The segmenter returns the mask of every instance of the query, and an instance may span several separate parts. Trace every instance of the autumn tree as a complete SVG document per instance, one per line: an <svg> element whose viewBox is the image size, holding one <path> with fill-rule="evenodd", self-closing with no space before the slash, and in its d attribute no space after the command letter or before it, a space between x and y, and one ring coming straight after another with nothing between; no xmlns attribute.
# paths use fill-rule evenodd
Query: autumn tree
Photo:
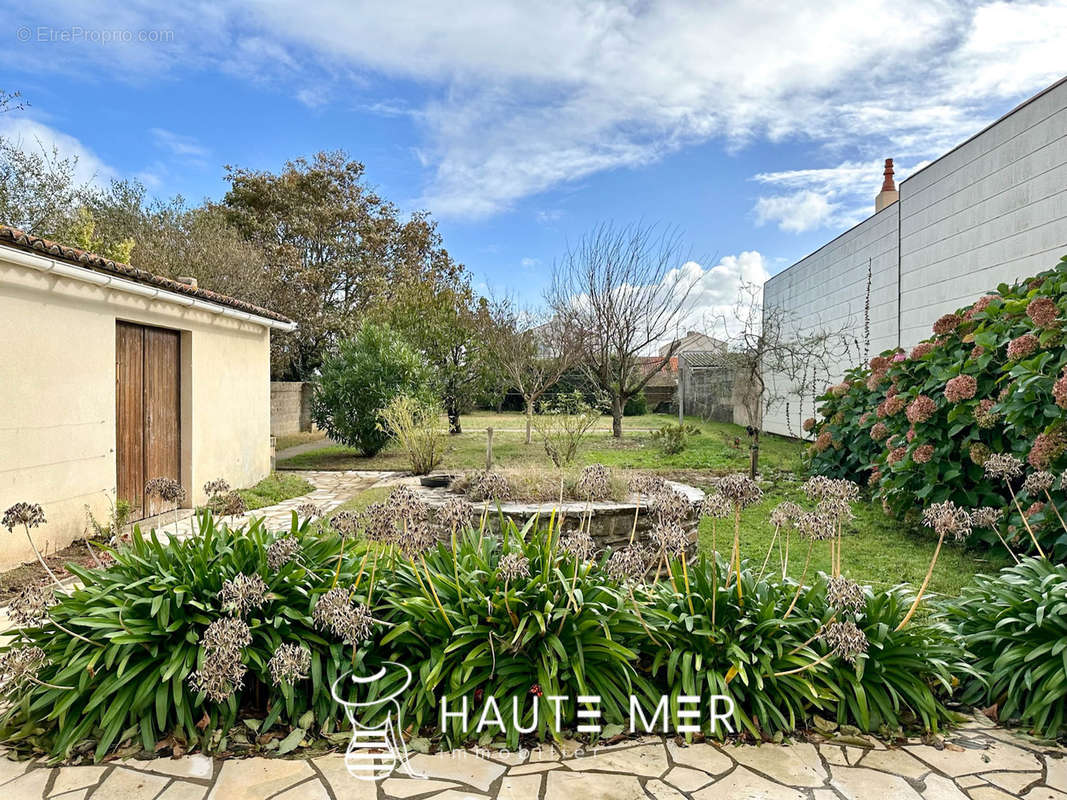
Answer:
<svg viewBox="0 0 1067 800"><path fill-rule="evenodd" d="M512 300L498 300L492 308L490 328L485 343L490 359L507 379L510 388L522 395L526 417L525 443L530 444L532 440L533 414L538 403L549 389L555 386L567 372L579 362L582 354L582 336L570 317L559 317L549 312L519 308Z"/></svg>
<svg viewBox="0 0 1067 800"><path fill-rule="evenodd" d="M678 349L677 331L683 318L690 293L701 275L699 269L682 269L688 263L676 232L635 225L620 227L603 223L584 237L556 265L547 300L555 315L581 332L584 345L580 364L590 379L608 399L613 420L613 437L622 437L622 416L626 401L641 391L653 376L667 365ZM670 341L659 356L646 355L652 348Z"/></svg>

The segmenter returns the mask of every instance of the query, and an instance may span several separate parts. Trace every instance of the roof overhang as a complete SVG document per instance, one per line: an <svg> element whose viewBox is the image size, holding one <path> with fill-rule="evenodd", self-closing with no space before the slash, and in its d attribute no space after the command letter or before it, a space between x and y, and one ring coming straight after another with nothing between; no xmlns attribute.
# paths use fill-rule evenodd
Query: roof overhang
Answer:
<svg viewBox="0 0 1067 800"><path fill-rule="evenodd" d="M295 322L284 322L226 306L111 275L14 248L0 247L0 259L12 264L146 298L206 312L263 326L275 330L290 332L298 327Z"/></svg>

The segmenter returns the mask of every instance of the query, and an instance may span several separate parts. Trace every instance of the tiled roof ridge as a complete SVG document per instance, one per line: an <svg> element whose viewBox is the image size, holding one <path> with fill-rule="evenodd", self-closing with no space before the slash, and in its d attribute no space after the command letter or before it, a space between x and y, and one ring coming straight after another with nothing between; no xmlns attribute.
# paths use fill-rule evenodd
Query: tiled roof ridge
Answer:
<svg viewBox="0 0 1067 800"><path fill-rule="evenodd" d="M76 248L68 246L31 234L10 226L0 224L0 245L7 245L41 254L83 267L105 272L139 283L200 299L204 301L228 307L257 316L285 323L292 323L290 319L273 311L242 300L190 285Z"/></svg>

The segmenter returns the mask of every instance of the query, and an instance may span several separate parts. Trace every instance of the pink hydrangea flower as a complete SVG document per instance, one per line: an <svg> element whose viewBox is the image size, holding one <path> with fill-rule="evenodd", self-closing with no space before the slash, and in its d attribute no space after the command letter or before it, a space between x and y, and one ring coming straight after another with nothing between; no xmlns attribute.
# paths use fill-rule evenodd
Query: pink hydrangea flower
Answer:
<svg viewBox="0 0 1067 800"><path fill-rule="evenodd" d="M934 447L930 444L923 444L916 448L912 456L913 460L917 463L928 463L931 459L934 453Z"/></svg>
<svg viewBox="0 0 1067 800"><path fill-rule="evenodd" d="M890 464L894 464L902 460L906 457L906 448L902 446L890 451L887 457L887 462Z"/></svg>
<svg viewBox="0 0 1067 800"><path fill-rule="evenodd" d="M902 352L898 352L892 357L892 361L895 363L903 362L906 358L906 355Z"/></svg>
<svg viewBox="0 0 1067 800"><path fill-rule="evenodd" d="M885 400L885 411L887 416L894 416L904 409L907 403L906 398L901 395L895 395Z"/></svg>
<svg viewBox="0 0 1067 800"><path fill-rule="evenodd" d="M1057 405L1063 408L1067 409L1067 373L1065 373L1054 383L1052 391L1053 397Z"/></svg>
<svg viewBox="0 0 1067 800"><path fill-rule="evenodd" d="M1039 346L1039 341L1036 335L1029 332L1018 337L1010 342L1007 349L1007 355L1010 360L1018 360L1027 357L1037 350Z"/></svg>
<svg viewBox="0 0 1067 800"><path fill-rule="evenodd" d="M913 424L926 422L936 411L936 403L929 397L925 395L919 395L908 405L905 412L908 420Z"/></svg>
<svg viewBox="0 0 1067 800"><path fill-rule="evenodd" d="M906 440L910 443L915 439L916 432L913 426L906 432L905 436Z"/></svg>
<svg viewBox="0 0 1067 800"><path fill-rule="evenodd" d="M945 385L944 396L949 402L954 404L971 399L975 396L977 389L977 381L975 377L970 375L963 374L949 380Z"/></svg>
<svg viewBox="0 0 1067 800"><path fill-rule="evenodd" d="M963 320L959 315L953 313L944 315L937 320L933 326L933 333L940 335L944 335L954 330L960 325Z"/></svg>
<svg viewBox="0 0 1067 800"><path fill-rule="evenodd" d="M1058 433L1043 433L1036 437L1027 459L1029 463L1034 469L1041 470L1048 469L1052 463L1063 451L1065 446L1063 438Z"/></svg>
<svg viewBox="0 0 1067 800"><path fill-rule="evenodd" d="M1059 310L1054 300L1048 297L1036 297L1029 302L1026 309L1026 314L1036 327L1045 329L1054 328L1058 323Z"/></svg>
<svg viewBox="0 0 1067 800"><path fill-rule="evenodd" d="M828 449L833 443L832 435L829 430L825 430L819 434L813 445L816 452L822 452Z"/></svg>
<svg viewBox="0 0 1067 800"><path fill-rule="evenodd" d="M909 357L913 360L919 359L933 351L935 347L934 342L921 342L912 349Z"/></svg>
<svg viewBox="0 0 1067 800"><path fill-rule="evenodd" d="M805 432L811 432L814 428L817 421L813 418L808 418L803 421L802 427Z"/></svg>
<svg viewBox="0 0 1067 800"><path fill-rule="evenodd" d="M878 422L871 428L870 437L875 441L881 441L887 438L890 432L884 422Z"/></svg>

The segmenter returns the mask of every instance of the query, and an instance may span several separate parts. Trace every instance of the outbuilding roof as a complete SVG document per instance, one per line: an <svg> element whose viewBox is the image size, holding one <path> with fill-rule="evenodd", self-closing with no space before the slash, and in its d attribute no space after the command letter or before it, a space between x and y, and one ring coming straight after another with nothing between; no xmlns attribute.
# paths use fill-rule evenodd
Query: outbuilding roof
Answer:
<svg viewBox="0 0 1067 800"><path fill-rule="evenodd" d="M187 284L91 253L36 236L6 225L0 225L0 246L32 252L81 267L91 271L109 274L131 281L189 297L289 325L293 324L291 320L281 314L245 301Z"/></svg>

